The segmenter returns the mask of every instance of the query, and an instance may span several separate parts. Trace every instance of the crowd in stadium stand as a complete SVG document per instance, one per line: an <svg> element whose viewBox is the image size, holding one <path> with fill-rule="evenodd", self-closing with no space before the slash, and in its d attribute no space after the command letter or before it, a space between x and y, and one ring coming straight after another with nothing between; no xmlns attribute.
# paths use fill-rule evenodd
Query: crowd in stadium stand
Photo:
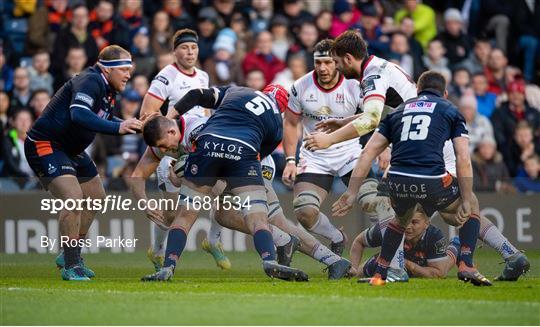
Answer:
<svg viewBox="0 0 540 327"><path fill-rule="evenodd" d="M131 51L135 66L129 88L120 97L117 116L123 119L136 116L149 84L159 70L174 60L171 51L171 36L180 28L194 28L199 34L199 66L210 75L210 85L238 84L261 90L267 83L276 82L289 88L294 81L313 69L313 46L321 39L332 38L349 29L358 29L369 45L369 52L398 64L415 79L426 69L437 70L448 79L449 99L458 106L470 130L475 190L489 192L540 192L540 10L540 0L334 0L280 0L86 0L5 0L0 2L0 173L3 190L31 189L38 187L25 159L23 146L26 133L53 95L65 82L95 62L100 49L111 44L117 44ZM110 189L124 189L122 178L128 177L146 147L140 134L121 137L99 135L88 150ZM278 166L283 166L283 157L277 152Z"/></svg>

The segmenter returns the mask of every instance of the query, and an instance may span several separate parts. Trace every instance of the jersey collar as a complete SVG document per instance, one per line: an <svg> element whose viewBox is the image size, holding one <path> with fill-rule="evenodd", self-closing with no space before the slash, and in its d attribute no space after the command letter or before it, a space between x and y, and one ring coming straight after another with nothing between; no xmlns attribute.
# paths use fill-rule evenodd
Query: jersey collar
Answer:
<svg viewBox="0 0 540 327"><path fill-rule="evenodd" d="M103 81L107 90L107 92L113 95L117 93L116 92L112 87L108 81L103 73L103 72L100 67L97 64L92 67L96 70L96 72L100 74L101 78Z"/></svg>
<svg viewBox="0 0 540 327"><path fill-rule="evenodd" d="M373 59L374 55L370 55L369 57L364 58L364 60L362 62L360 72L360 82L363 78L364 72L367 67L372 59Z"/></svg>
<svg viewBox="0 0 540 327"><path fill-rule="evenodd" d="M182 142L185 131L185 121L183 116L180 116L180 119L176 120L177 125L180 131L180 136L178 141L179 145L179 149Z"/></svg>
<svg viewBox="0 0 540 327"><path fill-rule="evenodd" d="M438 91L434 89L430 88L428 88L423 90L417 95L426 94L430 94L435 95L439 97L442 97L442 94Z"/></svg>
<svg viewBox="0 0 540 327"><path fill-rule="evenodd" d="M328 89L325 88L321 86L318 82L316 71L314 70L312 75L314 83L320 91L324 92L325 93L329 93L333 91L339 87L342 83L344 79L344 76L338 70L339 78L337 82L332 88Z"/></svg>

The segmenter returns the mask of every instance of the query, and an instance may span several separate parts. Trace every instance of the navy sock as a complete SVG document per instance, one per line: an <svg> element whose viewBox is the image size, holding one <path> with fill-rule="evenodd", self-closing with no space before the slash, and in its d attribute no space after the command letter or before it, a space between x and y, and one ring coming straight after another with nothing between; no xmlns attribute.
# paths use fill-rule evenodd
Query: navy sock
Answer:
<svg viewBox="0 0 540 327"><path fill-rule="evenodd" d="M253 234L254 243L255 247L264 262L265 261L276 260L276 254L273 240L272 235L268 230L261 229L257 231Z"/></svg>
<svg viewBox="0 0 540 327"><path fill-rule="evenodd" d="M175 268L178 260L185 247L187 239L187 236L184 230L179 228L175 228L170 230L169 229L165 256L164 267L174 266L172 267Z"/></svg>
<svg viewBox="0 0 540 327"><path fill-rule="evenodd" d="M65 268L68 269L78 264L80 256L79 257L80 250L80 246L78 246L78 242L77 241L77 245L73 246L72 241L74 244L76 239L70 239L69 242L66 242L63 247L64 253Z"/></svg>
<svg viewBox="0 0 540 327"><path fill-rule="evenodd" d="M480 225L480 221L478 216L473 214L464 225L460 228L459 233L459 237L461 246L460 251L460 261L463 261L468 267L473 267L473 256L477 241L479 233Z"/></svg>
<svg viewBox="0 0 540 327"><path fill-rule="evenodd" d="M377 266L376 273L380 274L382 279L386 279L387 271L391 261L395 254L400 244L404 234L405 228L391 221L388 225L384 235L382 243L381 252L377 260Z"/></svg>

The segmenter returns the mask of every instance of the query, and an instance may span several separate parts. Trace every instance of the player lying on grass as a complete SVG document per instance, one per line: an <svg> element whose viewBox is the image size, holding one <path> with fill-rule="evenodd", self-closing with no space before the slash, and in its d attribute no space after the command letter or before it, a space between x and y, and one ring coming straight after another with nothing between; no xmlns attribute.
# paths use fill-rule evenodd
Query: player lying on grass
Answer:
<svg viewBox="0 0 540 327"><path fill-rule="evenodd" d="M386 281L388 266L403 239L405 229L420 206L430 216L437 210L446 221L453 221L453 225L462 225L459 231L460 241L460 254L458 266L458 279L478 285L490 286L491 282L477 271L472 261L480 226L479 217L479 204L472 190L472 170L468 142L468 132L463 118L454 105L442 97L447 95L445 78L437 73L429 71L422 74L418 82L419 97L408 100L385 118L368 142L362 156L356 166L348 189L333 205L334 215L341 216L347 213L356 201L356 195L371 166L372 161L391 143L392 147L391 167L388 174L388 182L391 201L396 216L389 224L383 239L381 253L378 258L376 272L370 281L370 285L384 285ZM447 139L452 139L457 159L457 179L446 171L443 156L444 143Z"/></svg>
<svg viewBox="0 0 540 327"><path fill-rule="evenodd" d="M267 156L261 162L261 169L268 199L269 213L268 219L276 249L278 263L289 267L294 250L300 245L300 251L328 266L328 279L339 279L346 274L350 263L346 260L335 254L304 230L286 219L271 184L274 176L275 166L271 156ZM168 124L170 131L167 133L176 134L181 140L177 149L169 149L167 153L174 156L191 150L192 143L208 118L204 117L194 117L190 115L183 115L178 122ZM154 171L164 153L158 147L149 147L139 162L133 173L132 189L137 199L146 199L145 188L145 181ZM211 219L215 219L222 226L249 234L249 231L239 210L216 210L212 209L210 213ZM174 165L178 173L173 171L168 181L176 187L181 187L183 170L177 170L183 165ZM211 192L215 195L221 195L226 184L218 182ZM211 253L220 267L219 256ZM185 155L180 155L179 160L185 160ZM223 195L230 195L228 191ZM159 120L165 121L166 117ZM147 134L149 129L145 128ZM150 123L147 127L154 124ZM220 207L224 206L223 202ZM162 125L166 125L163 121Z"/></svg>
<svg viewBox="0 0 540 327"><path fill-rule="evenodd" d="M180 189L180 207L176 216L169 229L164 267L156 273L142 278L149 281L167 281L173 276L176 264L185 246L188 234L200 211L200 207L196 202L205 202L209 197L213 202L212 189L218 180L222 179L226 181L232 194L239 199L244 217L249 230L254 239L255 246L262 260L263 269L268 276L282 279L303 281L308 279L307 275L300 270L277 264L275 246L267 223L268 207L259 158L269 155L282 140L282 126L281 113L287 106L288 92L280 86L270 84L262 92L240 87L224 87L189 91L174 107L181 115L196 105L215 109L215 113L211 116L198 134L194 143L194 151L190 152L185 165L184 180ZM156 116L157 127L151 133L145 129L145 142L150 146L155 146L164 152L178 147L179 137L175 134L167 133L168 129L160 126ZM166 121L167 126L172 121Z"/></svg>

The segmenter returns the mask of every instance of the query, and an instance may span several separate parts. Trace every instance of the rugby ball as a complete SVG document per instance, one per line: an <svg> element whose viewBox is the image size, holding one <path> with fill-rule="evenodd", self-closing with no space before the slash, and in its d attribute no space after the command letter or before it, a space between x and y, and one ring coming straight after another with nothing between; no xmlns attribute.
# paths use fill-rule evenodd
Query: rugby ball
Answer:
<svg viewBox="0 0 540 327"><path fill-rule="evenodd" d="M184 176L184 172L186 161L188 157L188 154L182 154L176 161L176 162L173 167L173 170L177 177L181 178Z"/></svg>

